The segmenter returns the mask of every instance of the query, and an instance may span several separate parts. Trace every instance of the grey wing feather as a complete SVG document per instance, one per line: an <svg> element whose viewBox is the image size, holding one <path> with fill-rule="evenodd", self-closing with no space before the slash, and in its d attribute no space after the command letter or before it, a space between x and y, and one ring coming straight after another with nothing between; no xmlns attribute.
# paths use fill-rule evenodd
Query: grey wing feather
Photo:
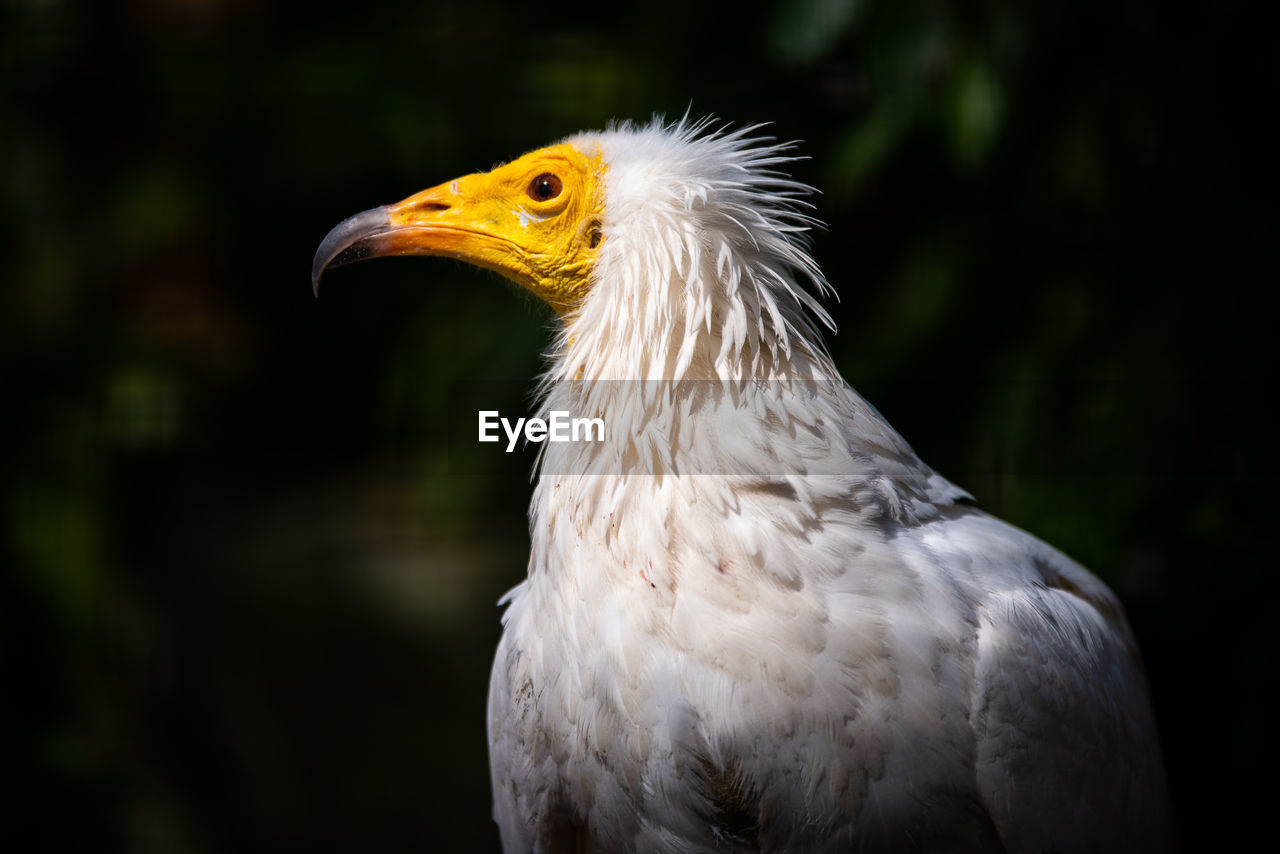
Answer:
<svg viewBox="0 0 1280 854"><path fill-rule="evenodd" d="M1015 585L991 590L979 612L978 656L971 714L977 737L977 772L980 791L1009 851L1167 851L1172 846L1162 763L1140 658L1119 602L1100 580L1052 548L1021 531L1033 556L1030 577Z"/></svg>

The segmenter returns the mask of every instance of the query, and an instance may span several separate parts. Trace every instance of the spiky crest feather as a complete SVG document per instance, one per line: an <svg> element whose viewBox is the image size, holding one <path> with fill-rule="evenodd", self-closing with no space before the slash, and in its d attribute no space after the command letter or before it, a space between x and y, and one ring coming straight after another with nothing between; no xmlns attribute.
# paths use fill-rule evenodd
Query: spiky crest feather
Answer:
<svg viewBox="0 0 1280 854"><path fill-rule="evenodd" d="M798 158L789 154L794 145L751 135L763 127L713 128L713 120L690 121L687 117L669 126L659 117L647 125L619 124L602 133L578 135L567 140L584 151L601 150L607 167L603 237L592 290L565 323L552 352L553 364L546 379L652 380L769 378L835 376L822 346L818 326L835 326L816 298L831 291L808 250L806 234L816 223L804 198L812 189L777 170Z"/></svg>

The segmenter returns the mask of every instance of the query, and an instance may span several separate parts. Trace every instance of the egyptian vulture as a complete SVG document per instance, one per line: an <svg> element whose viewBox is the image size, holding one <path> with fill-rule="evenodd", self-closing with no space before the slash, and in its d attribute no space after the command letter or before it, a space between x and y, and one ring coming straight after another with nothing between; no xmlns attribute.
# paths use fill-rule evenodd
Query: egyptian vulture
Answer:
<svg viewBox="0 0 1280 854"><path fill-rule="evenodd" d="M926 466L886 421L841 379L818 334L831 321L817 300L829 287L806 247L808 188L783 174L792 146L700 122L655 122L576 135L482 174L468 175L345 220L325 238L314 260L313 283L327 268L373 256L415 254L453 257L502 274L551 304L559 319L540 398L545 409L602 418L608 440L544 444L530 511L531 553L526 580L509 593L491 681L488 722L494 813L506 852L1139 852L1169 848L1169 814L1157 737L1138 651L1118 600L1100 580L1054 548L976 508L968 495Z"/></svg>

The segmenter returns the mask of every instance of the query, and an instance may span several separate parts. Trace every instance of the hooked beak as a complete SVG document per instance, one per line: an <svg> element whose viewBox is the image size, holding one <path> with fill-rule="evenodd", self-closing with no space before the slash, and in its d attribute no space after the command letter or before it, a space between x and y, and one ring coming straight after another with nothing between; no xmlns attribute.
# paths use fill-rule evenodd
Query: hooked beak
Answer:
<svg viewBox="0 0 1280 854"><path fill-rule="evenodd" d="M389 236L394 233L388 207L384 206L362 212L345 220L331 230L319 246L313 261L312 273L313 291L318 298L320 278L326 270L369 258L389 254Z"/></svg>
<svg viewBox="0 0 1280 854"><path fill-rule="evenodd" d="M418 193L398 203L376 208L354 215L333 228L321 243L313 260L312 277L314 291L318 295L319 280L326 270L365 259L397 255L429 255L449 257L496 270L522 283L532 278L520 262L509 241L492 231L473 210L466 195L471 179L463 178Z"/></svg>

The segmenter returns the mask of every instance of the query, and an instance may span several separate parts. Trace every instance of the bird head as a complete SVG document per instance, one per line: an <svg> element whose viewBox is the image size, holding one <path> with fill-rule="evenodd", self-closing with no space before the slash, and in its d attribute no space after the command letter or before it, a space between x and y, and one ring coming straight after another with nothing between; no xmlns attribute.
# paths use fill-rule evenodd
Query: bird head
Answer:
<svg viewBox="0 0 1280 854"><path fill-rule="evenodd" d="M564 377L678 379L690 370L708 376L757 375L791 359L796 344L808 354L822 350L813 319L831 325L810 290L824 291L826 283L807 251L803 235L814 221L803 210L809 188L776 170L792 160L788 145L750 136L757 127L713 131L708 121L667 124L658 119L646 126L623 124L599 133L583 133L482 174L467 175L413 195L401 202L359 213L336 226L323 241L313 261L313 284L328 268L387 254L448 256L500 273L552 305L563 321L552 373Z"/></svg>
<svg viewBox="0 0 1280 854"><path fill-rule="evenodd" d="M320 245L313 265L313 284L318 293L319 278L326 269L367 258L391 255L429 255L451 257L498 272L534 293L562 313L579 301L589 282L594 258L601 241L603 195L601 158L598 153L588 155L569 143L540 149L486 173L468 175L420 192L400 202L356 214L335 227Z"/></svg>

